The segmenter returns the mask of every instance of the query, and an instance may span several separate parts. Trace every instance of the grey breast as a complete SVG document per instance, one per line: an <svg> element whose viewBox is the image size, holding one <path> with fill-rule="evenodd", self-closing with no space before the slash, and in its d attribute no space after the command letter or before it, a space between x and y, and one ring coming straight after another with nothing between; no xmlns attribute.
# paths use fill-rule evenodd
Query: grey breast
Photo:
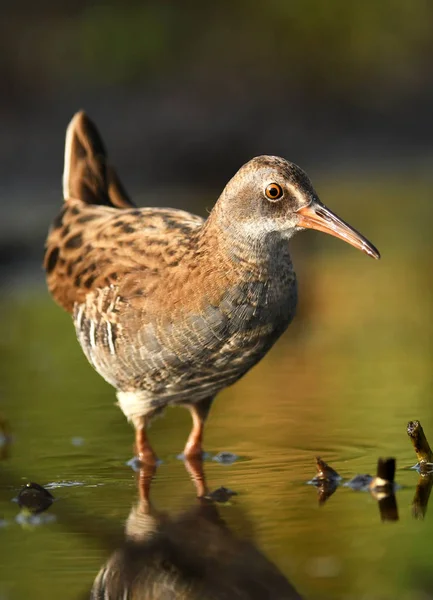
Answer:
<svg viewBox="0 0 433 600"><path fill-rule="evenodd" d="M293 274L284 286L262 281L244 282L227 290L218 305L207 304L199 314L183 314L175 320L150 320L135 327L125 326L128 309L118 307L108 291L103 303L93 301L75 308L74 318L78 339L89 361L106 380L119 390L126 391L140 390L150 397L180 403L185 400L185 396L193 394L195 400L214 394L222 388L233 383L258 362L285 330L293 318L296 306L297 294L296 280ZM97 305L105 307L101 312L94 309Z"/></svg>

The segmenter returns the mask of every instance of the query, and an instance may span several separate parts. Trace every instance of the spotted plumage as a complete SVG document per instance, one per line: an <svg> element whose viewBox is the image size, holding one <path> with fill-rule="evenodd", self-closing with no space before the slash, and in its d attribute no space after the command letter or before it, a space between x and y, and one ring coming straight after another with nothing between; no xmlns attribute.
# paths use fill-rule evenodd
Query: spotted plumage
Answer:
<svg viewBox="0 0 433 600"><path fill-rule="evenodd" d="M295 276L288 248L288 240L299 228L319 226L306 223L313 206L313 216L324 228L332 218L343 233L332 232L373 255L376 251L370 244L321 205L305 173L295 165L277 157L265 156L255 158L245 165L228 184L207 220L180 210L155 208L136 208L127 195L114 170L107 162L105 148L94 125L84 113L78 113L67 129L63 186L65 203L53 223L46 244L45 265L48 287L55 300L73 316L78 340L90 363L117 391L120 407L135 427L138 450L142 460L152 460L153 454L146 437L146 425L154 414L174 403L190 408L195 423L185 449L187 456L201 452L202 427L214 397L223 388L235 382L260 360L288 326L294 315L297 297Z"/></svg>

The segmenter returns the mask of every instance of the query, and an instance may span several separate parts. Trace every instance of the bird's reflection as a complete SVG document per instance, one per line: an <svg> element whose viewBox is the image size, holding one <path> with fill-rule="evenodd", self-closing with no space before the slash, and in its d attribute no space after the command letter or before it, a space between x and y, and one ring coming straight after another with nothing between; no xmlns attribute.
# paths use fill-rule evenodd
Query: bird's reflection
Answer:
<svg viewBox="0 0 433 600"><path fill-rule="evenodd" d="M114 551L98 574L92 587L91 598L104 600L124 598L133 599L214 599L297 599L302 598L277 567L264 556L249 537L235 534L221 516L217 506L208 494L202 461L186 461L186 467L195 486L197 498L189 509L179 514L166 514L155 508L150 500L150 491L155 468L142 468L138 475L139 500L131 510L125 526L125 539L123 545Z"/></svg>

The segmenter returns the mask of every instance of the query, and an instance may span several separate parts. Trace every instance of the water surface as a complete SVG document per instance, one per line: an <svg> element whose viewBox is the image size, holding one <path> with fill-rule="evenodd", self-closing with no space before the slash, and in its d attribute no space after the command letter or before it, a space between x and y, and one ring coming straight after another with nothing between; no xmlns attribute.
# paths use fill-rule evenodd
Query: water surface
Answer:
<svg viewBox="0 0 433 600"><path fill-rule="evenodd" d="M245 540L274 565L305 599L424 599L433 596L432 561L433 512L427 508L424 520L413 518L412 503L419 475L407 468L417 462L405 431L407 421L418 418L433 442L432 379L432 269L431 208L428 185L418 184L413 210L403 209L407 196L414 193L413 182L379 183L323 184L322 198L365 233L380 249L384 257L378 264L340 242L315 233L303 234L294 243L301 302L296 321L264 360L240 382L220 395L212 410L206 430L206 448L212 457L220 451L231 451L240 457L230 466L207 460L204 467L210 489L226 486L238 494L216 510L235 540ZM126 519L138 501L136 475L126 463L132 456L132 432L116 405L113 390L90 368L77 345L69 317L53 304L41 286L7 292L3 297L0 376L1 416L10 429L12 444L3 449L0 488L0 595L2 599L85 598L100 569L123 543ZM197 506L193 484L177 454L181 451L190 426L188 412L173 408L151 426L150 436L162 462L152 483L151 498L155 513L164 512L169 520ZM305 484L315 474L314 457L319 454L347 480L358 473L374 473L378 456L397 458L397 480L402 487L397 493L398 522L382 522L377 501L368 494L341 487L319 508L316 488ZM45 514L54 517L34 524L17 520L19 509L13 499L27 480L49 486L57 501ZM358 200L348 212L344 200L349 193ZM187 531L188 540L195 535L193 527ZM365 208L373 202L374 215Z"/></svg>

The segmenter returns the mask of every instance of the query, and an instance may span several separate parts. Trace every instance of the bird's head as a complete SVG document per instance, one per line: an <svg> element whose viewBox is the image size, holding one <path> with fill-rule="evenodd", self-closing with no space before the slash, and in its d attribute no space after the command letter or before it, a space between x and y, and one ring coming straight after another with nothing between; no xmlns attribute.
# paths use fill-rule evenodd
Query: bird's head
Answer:
<svg viewBox="0 0 433 600"><path fill-rule="evenodd" d="M269 156L259 156L246 163L229 182L224 190L219 202L219 210L226 226L235 229L238 233L252 242L259 240L270 234L289 239L296 231L304 229L314 229L330 234L343 240L376 259L381 258L378 250L363 236L321 203L307 175L298 166L279 157Z"/></svg>

